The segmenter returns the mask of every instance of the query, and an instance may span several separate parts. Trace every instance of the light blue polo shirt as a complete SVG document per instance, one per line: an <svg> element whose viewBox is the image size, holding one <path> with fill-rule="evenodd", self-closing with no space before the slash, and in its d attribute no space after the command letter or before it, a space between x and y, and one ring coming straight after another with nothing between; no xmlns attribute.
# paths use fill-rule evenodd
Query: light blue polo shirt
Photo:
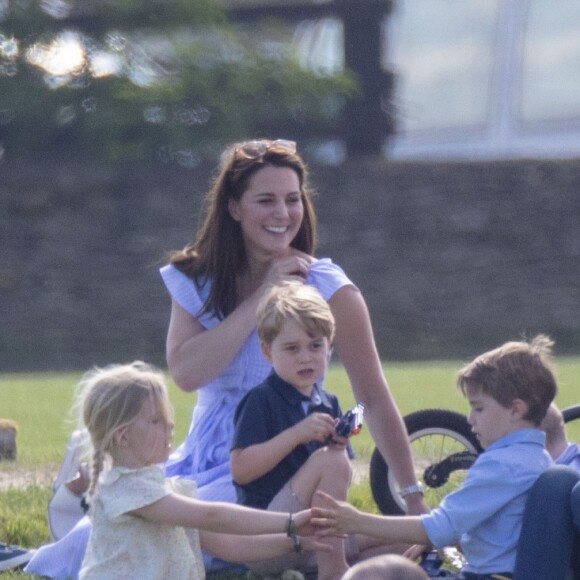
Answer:
<svg viewBox="0 0 580 580"><path fill-rule="evenodd" d="M445 497L439 507L430 513L421 516L421 520L432 545L437 548L459 543L468 561L465 571L481 574L488 574L500 572L514 572L517 542L520 535L525 504L529 490L540 474L554 462L544 448L546 434L538 429L522 429L509 434L491 444L478 458L469 471L463 484L459 489Z"/></svg>

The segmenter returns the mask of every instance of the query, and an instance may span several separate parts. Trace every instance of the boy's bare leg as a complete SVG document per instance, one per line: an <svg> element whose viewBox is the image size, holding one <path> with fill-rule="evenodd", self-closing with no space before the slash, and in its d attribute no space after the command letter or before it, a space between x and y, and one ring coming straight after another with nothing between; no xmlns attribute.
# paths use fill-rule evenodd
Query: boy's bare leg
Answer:
<svg viewBox="0 0 580 580"><path fill-rule="evenodd" d="M303 506L318 506L315 492L321 490L338 500L345 501L352 476L352 468L344 449L329 446L314 453L296 474L291 481L291 489ZM318 576L319 580L335 580L343 575L348 568L345 555L344 540L340 538L328 538L324 541L334 548L331 552L317 552Z"/></svg>
<svg viewBox="0 0 580 580"><path fill-rule="evenodd" d="M410 544L403 543L387 544L382 539L362 534L356 534L357 545L359 550L359 556L357 561L362 561L380 555L391 554L402 555L410 546ZM353 564L355 562L349 562L349 564Z"/></svg>

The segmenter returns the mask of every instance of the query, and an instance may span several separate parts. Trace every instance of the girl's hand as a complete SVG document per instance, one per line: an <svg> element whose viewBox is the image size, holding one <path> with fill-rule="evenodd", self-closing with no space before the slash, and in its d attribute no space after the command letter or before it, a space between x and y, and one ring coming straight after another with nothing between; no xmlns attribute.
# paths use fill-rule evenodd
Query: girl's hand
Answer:
<svg viewBox="0 0 580 580"><path fill-rule="evenodd" d="M307 509L293 514L294 528L294 533L301 536L312 536L318 532L318 528L311 523L312 513L311 509Z"/></svg>
<svg viewBox="0 0 580 580"><path fill-rule="evenodd" d="M333 550L332 546L325 543L312 536L305 536L300 538L300 543L303 550L308 552L313 551L329 552Z"/></svg>
<svg viewBox="0 0 580 580"><path fill-rule="evenodd" d="M318 528L317 536L334 536L343 537L348 533L354 533L356 530L356 522L359 516L358 510L346 502L335 500L332 496L320 491L316 492L317 497L323 504L319 507L313 507L311 523Z"/></svg>
<svg viewBox="0 0 580 580"><path fill-rule="evenodd" d="M335 436L335 419L326 413L315 412L309 415L293 427L297 433L297 437L300 443L307 443L311 441L317 441L322 443L326 442L329 436Z"/></svg>

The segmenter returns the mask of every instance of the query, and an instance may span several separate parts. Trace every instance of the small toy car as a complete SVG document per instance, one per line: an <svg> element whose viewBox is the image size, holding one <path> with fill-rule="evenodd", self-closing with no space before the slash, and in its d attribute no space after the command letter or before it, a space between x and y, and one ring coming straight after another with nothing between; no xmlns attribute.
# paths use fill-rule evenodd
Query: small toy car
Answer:
<svg viewBox="0 0 580 580"><path fill-rule="evenodd" d="M364 404L359 403L345 413L336 426L336 434L342 437L346 437L359 434L362 428L363 422Z"/></svg>

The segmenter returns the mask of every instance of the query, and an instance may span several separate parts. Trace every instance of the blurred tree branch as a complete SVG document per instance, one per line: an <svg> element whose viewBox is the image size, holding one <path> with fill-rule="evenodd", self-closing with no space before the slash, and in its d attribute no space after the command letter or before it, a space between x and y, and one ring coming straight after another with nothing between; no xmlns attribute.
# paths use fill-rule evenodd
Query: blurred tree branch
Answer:
<svg viewBox="0 0 580 580"><path fill-rule="evenodd" d="M281 130L289 139L308 134L330 135L338 133L346 96L354 94L357 86L348 74L320 76L301 68L292 50L288 28L277 21L234 27L221 7L213 0L164 0L100 2L52 0L8 1L7 8L0 12L0 142L6 159L17 156L91 155L98 159L127 159L180 155L185 164L195 165L202 157L214 156L224 141Z"/></svg>

